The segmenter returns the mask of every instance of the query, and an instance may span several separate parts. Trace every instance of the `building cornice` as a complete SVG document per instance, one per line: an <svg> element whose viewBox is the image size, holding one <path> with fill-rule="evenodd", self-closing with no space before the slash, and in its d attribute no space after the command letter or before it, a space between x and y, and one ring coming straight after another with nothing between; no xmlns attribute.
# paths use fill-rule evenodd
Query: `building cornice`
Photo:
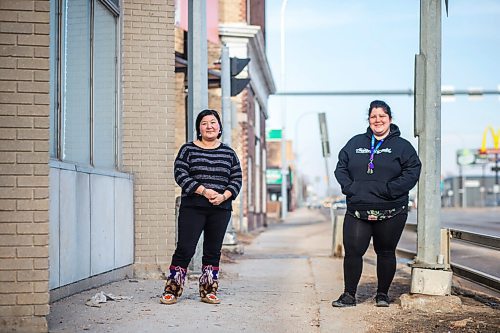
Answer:
<svg viewBox="0 0 500 333"><path fill-rule="evenodd" d="M254 55L251 61L253 62L252 66L259 70L257 74L261 77L261 83L265 84L267 97L267 96L275 93L276 89L265 51L265 45L263 35L260 26L249 25L241 23L233 23L229 24L219 24L219 34L223 42L232 43L241 43L247 45L247 53L251 53Z"/></svg>

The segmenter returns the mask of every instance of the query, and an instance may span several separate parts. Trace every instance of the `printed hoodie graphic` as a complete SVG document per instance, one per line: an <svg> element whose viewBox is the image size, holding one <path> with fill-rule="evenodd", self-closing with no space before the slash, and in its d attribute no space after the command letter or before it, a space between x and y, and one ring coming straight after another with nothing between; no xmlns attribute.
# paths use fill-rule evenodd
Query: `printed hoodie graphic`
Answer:
<svg viewBox="0 0 500 333"><path fill-rule="evenodd" d="M341 187L342 193L346 195L348 210L384 210L408 205L408 193L415 185L420 175L421 163L413 146L406 140L400 137L400 130L395 124L391 124L389 134L374 155L374 174L368 174L367 169L370 153L372 130L368 127L366 133L357 135L350 139L339 153L335 176Z"/></svg>

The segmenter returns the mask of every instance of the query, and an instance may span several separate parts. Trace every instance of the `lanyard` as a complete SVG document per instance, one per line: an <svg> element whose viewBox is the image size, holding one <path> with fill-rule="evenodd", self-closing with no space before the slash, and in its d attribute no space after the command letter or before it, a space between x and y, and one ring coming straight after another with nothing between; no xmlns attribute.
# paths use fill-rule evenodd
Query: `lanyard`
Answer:
<svg viewBox="0 0 500 333"><path fill-rule="evenodd" d="M384 140L385 139L380 140L375 147L375 138L373 134L372 133L371 141L370 156L367 173L369 174L373 174L374 172L374 163L373 165L374 156L375 152L379 149Z"/></svg>

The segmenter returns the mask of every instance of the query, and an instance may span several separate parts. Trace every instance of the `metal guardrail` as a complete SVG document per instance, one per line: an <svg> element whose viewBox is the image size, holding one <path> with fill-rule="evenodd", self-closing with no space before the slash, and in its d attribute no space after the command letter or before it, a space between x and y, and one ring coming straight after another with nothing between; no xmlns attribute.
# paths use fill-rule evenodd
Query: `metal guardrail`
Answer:
<svg viewBox="0 0 500 333"><path fill-rule="evenodd" d="M451 234L452 238L457 239L471 243L475 245L479 245L484 247L488 247L496 250L500 250L500 239L496 237L482 234L474 233L466 231L451 229L449 229Z"/></svg>
<svg viewBox="0 0 500 333"><path fill-rule="evenodd" d="M454 274L461 277L492 289L500 293L500 278L488 274L474 269L451 262L451 268ZM500 238L492 236L454 229L448 229L453 239L484 247L490 248L496 250L500 250ZM397 250L400 255L406 258L414 257L417 254L412 251L405 249L398 248ZM406 224L405 229L416 232L417 228L417 224Z"/></svg>
<svg viewBox="0 0 500 333"><path fill-rule="evenodd" d="M500 279L496 277L477 270L457 264L452 263L451 266L453 273L466 279L490 288L500 293Z"/></svg>

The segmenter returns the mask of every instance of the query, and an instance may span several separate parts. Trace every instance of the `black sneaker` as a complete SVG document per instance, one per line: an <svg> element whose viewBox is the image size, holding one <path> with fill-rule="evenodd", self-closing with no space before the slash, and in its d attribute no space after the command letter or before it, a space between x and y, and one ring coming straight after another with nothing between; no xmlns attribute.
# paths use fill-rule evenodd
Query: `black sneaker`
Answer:
<svg viewBox="0 0 500 333"><path fill-rule="evenodd" d="M350 294L346 292L344 292L339 298L339 299L332 302L332 306L335 307L347 307L356 306L356 301L355 297Z"/></svg>
<svg viewBox="0 0 500 333"><path fill-rule="evenodd" d="M375 298L377 307L389 307L390 300L389 299L388 295L383 293L377 293L376 297Z"/></svg>

